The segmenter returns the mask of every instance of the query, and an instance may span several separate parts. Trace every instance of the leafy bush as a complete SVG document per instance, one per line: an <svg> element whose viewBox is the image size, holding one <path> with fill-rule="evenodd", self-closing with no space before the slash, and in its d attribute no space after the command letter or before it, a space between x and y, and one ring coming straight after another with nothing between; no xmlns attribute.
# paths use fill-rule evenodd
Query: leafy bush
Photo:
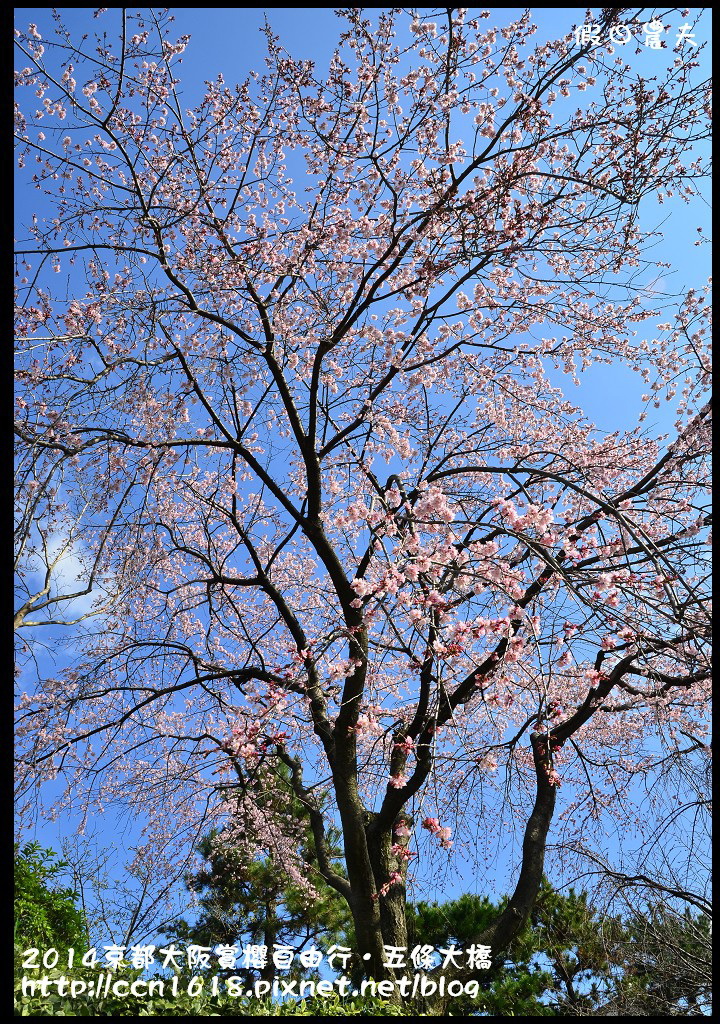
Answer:
<svg viewBox="0 0 720 1024"><path fill-rule="evenodd" d="M38 842L27 843L20 851L17 844L15 849L14 936L16 948L21 950L36 947L42 950L53 947L63 952L72 946L81 956L88 948L87 927L83 913L76 905L77 895L69 888L55 888L56 877L66 866L64 862L56 860L57 855L50 849L43 849Z"/></svg>
<svg viewBox="0 0 720 1024"><path fill-rule="evenodd" d="M167 994L150 996L129 994L100 996L89 990L93 983L97 984L101 972L96 969L74 971L71 979L66 975L69 989L71 981L85 982L88 990L74 996L58 993L56 984L65 972L56 969L42 973L50 982L46 995L39 991L32 993L27 986L23 995L22 979L18 978L15 984L15 1015L30 1016L171 1016L175 1017L288 1015L305 1016L376 1015L378 1016L423 1015L403 1006L396 1006L379 999L369 998L342 999L338 996L274 1003L269 1000L234 999L225 995L214 996L207 991L193 996L182 990L175 996ZM124 980L129 983L140 978L140 972L120 969L114 975L115 980Z"/></svg>

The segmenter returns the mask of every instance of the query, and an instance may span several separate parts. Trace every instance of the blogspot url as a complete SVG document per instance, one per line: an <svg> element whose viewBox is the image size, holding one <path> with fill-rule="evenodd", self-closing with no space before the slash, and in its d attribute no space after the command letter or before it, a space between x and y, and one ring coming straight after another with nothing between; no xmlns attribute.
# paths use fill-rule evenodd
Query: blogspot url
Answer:
<svg viewBox="0 0 720 1024"><path fill-rule="evenodd" d="M477 980L462 981L418 973L400 978L379 980L365 979L355 986L345 975L332 980L293 980L255 981L251 986L234 976L222 980L215 976L202 976L143 979L118 978L114 973L101 973L91 981L63 976L31 978L24 976L21 980L22 996L27 997L40 996L45 997L54 993L72 998L87 996L100 998L133 996L138 997L176 997L181 994L198 996L205 992L214 995L224 994L232 998L326 998L333 995L390 998L397 992L404 998L463 995L473 998L478 997L480 986Z"/></svg>

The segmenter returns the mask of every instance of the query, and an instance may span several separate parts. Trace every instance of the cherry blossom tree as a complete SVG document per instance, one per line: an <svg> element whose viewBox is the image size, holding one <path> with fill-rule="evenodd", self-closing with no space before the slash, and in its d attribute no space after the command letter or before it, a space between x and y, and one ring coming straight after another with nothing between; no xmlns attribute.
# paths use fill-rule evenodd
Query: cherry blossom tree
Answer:
<svg viewBox="0 0 720 1024"><path fill-rule="evenodd" d="M78 574L97 604L73 643L72 667L24 686L19 710L20 788L62 776L76 808L122 802L147 823L145 857L169 858L212 826L246 852L266 850L312 898L314 871L347 900L368 972L387 977L383 944L406 946L405 889L429 858L476 854L479 869L500 843L517 866L508 906L478 941L503 950L527 920L541 882L550 828L556 843L579 838L592 847L601 820L636 829L633 793L651 784L686 732L705 741L709 678L707 581L708 303L701 282L675 298L648 287L658 273L642 212L649 203L696 202L708 99L695 44L682 40L659 56L654 78L642 78L629 56L641 39L648 9L604 9L593 36L538 43L529 13L500 29L464 8L418 13L343 8L341 40L324 79L267 30L267 67L235 87L216 77L196 107L186 110L178 70L188 38L174 41L169 15L100 9L97 38L18 30L18 159L38 191L37 213L18 247L18 438L21 567L45 545L45 569L63 545L78 545ZM631 368L644 380L646 407L678 400L673 431L657 437L644 426L603 434L565 396L563 384L599 362ZM290 812L287 778L312 827L312 867L300 855L308 827ZM345 871L336 870L325 838L337 823L343 832ZM23 614L42 603L39 586L21 601ZM632 40L625 49L607 43L611 28ZM663 24L688 12L654 11Z"/></svg>

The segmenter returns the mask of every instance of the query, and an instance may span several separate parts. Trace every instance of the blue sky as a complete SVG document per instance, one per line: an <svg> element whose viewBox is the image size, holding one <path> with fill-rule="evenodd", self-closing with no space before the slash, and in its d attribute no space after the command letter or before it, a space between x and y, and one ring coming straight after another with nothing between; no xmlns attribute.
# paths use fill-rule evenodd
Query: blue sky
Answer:
<svg viewBox="0 0 720 1024"><path fill-rule="evenodd" d="M318 72L324 74L344 23L328 8L174 8L176 36L190 34L191 42L183 57L181 90L188 108L201 99L204 82L221 72L228 84L242 81L250 70L264 70L265 40L262 30L266 22L292 55L315 60ZM708 247L696 245L699 227L681 202L650 205L646 200L643 225L647 230L661 226L665 237L656 254L672 263L672 267L650 285L658 292L678 293L707 279L710 272ZM602 431L634 427L642 407L640 396L643 390L638 376L622 367L597 365L585 371L580 389L571 389L568 398L581 406ZM553 39L586 22L586 8L539 8L534 10L538 40ZM90 8L61 9L63 21L74 36L98 27ZM666 54L649 49L640 54L622 53L643 74L652 78ZM50 9L16 8L16 25L36 22L41 33L52 25ZM670 410L651 411L644 426L665 428L673 419ZM523 8L490 8L492 19L503 24L522 14ZM707 10L694 34L698 45L710 40L711 13ZM665 20L672 27L666 38L671 46L684 20L678 11ZM22 193L17 194L17 216L20 221L28 211ZM692 22L702 9L690 7L687 22ZM710 53L706 50L704 58L710 68ZM707 223L711 218L708 192ZM111 11L109 16L117 21L117 12ZM375 8L367 10L372 19ZM596 15L600 9L589 9Z"/></svg>
<svg viewBox="0 0 720 1024"><path fill-rule="evenodd" d="M322 75L339 36L340 24L330 9L261 8L178 8L174 10L176 35L190 34L191 40L182 62L183 95L189 108L201 98L204 80L222 73L229 84L242 80L251 69L262 69L265 41L261 31L266 17L273 31L294 55L313 59ZM667 276L649 284L657 292L681 292L685 287L701 283L709 273L707 248L696 246L698 226L681 204L668 203L662 207L646 207L644 227L649 230L662 222L665 238L657 258L667 258L673 265ZM601 429L610 431L634 426L641 408L642 383L636 375L616 366L597 366L586 372L581 387L570 391L569 398L582 406ZM552 38L585 21L585 7L571 9L537 9L537 19L542 37ZM43 36L50 33L52 25L51 9L17 8L16 23L25 27L33 21ZM60 12L73 37L98 25L92 21L92 9L74 8ZM37 836L45 843L59 849L59 840L73 828L68 819L52 823L38 822ZM17 216L20 224L30 215L36 196L19 188L17 195ZM673 422L672 406L650 414L646 426L666 429ZM664 57L650 50L634 58L644 74L653 75L653 64ZM100 842L105 836L110 844L116 835L117 825L109 815L105 822L97 822ZM492 20L503 24L522 12L521 8L494 10ZM676 27L683 23L679 13L667 19ZM40 664L49 666L48 654L40 648ZM106 17L108 31L116 13L112 9ZM48 642L47 636L36 636L39 644ZM690 9L690 21L699 9ZM697 31L698 42L705 41Z"/></svg>

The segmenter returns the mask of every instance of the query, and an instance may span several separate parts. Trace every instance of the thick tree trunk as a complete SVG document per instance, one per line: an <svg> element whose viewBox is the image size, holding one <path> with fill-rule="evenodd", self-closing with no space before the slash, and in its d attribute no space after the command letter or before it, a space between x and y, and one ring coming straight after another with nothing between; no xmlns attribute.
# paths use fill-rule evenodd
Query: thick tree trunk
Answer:
<svg viewBox="0 0 720 1024"><path fill-rule="evenodd" d="M554 811L557 790L550 780L552 765L550 737L534 733L531 736L536 779L536 800L525 830L521 870L514 892L507 907L493 924L477 941L482 944L490 945L494 953L505 951L527 922L541 886L544 869L546 840Z"/></svg>
<svg viewBox="0 0 720 1024"><path fill-rule="evenodd" d="M363 888L353 885L349 858L348 867L353 893L352 910L358 945L358 951L363 961L363 971L366 977L376 980L394 980L408 973L407 968L395 968L387 966L388 958L385 947L398 947L404 952L407 946L407 931L405 869L392 849L394 836L390 830L375 828L375 818L367 814L363 830L363 842L359 845L367 856L367 864L370 868L372 883L368 892L366 872L362 871ZM400 991L394 989L387 997L388 1002L400 1005L402 1001ZM355 866L358 860L357 847L352 858Z"/></svg>
<svg viewBox="0 0 720 1024"><path fill-rule="evenodd" d="M397 854L392 852L393 835L390 830L376 828L375 819L367 827L367 838L371 863L379 895L380 925L384 944L394 946L407 947L406 891L405 880L406 869Z"/></svg>
<svg viewBox="0 0 720 1024"><path fill-rule="evenodd" d="M525 830L521 868L515 889L507 906L490 927L473 939L476 944L490 947L490 956L495 959L502 954L526 925L540 889L544 872L546 841L555 808L556 789L551 781L552 763L551 737L543 734L532 733L531 738L536 779L536 796L534 805ZM466 968L444 970L447 985L452 978L464 982L472 979L483 980L482 971L474 971ZM446 1015L448 997L437 997L424 1002L423 1010L431 1015Z"/></svg>
<svg viewBox="0 0 720 1024"><path fill-rule="evenodd" d="M364 973L368 978L394 980L408 973L410 969L386 967L385 945L408 949L405 876L406 868L404 859L392 850L395 841L393 829L379 826L377 816L366 811L355 788L347 784L337 789L345 844L346 861L351 892L350 905L355 926L359 954L363 961ZM546 840L555 807L556 790L551 781L552 761L548 736L532 734L532 745L536 779L536 799L525 830L522 862L516 887L506 908L489 928L474 939L478 944L490 946L494 957L506 950L527 923L541 884L544 870ZM446 999L427 1000L423 1010L432 1015L445 1015ZM478 976L478 972L458 969L444 971L447 983L454 978L465 981ZM398 1003L403 1000L396 990L390 1001Z"/></svg>
<svg viewBox="0 0 720 1024"><path fill-rule="evenodd" d="M343 833L345 860L350 886L350 896L349 903L353 918L358 946L357 951L363 960L366 975L379 979L389 976L384 964L384 949L377 887L366 836L368 814L363 805L352 776L340 780L336 779L336 790Z"/></svg>

